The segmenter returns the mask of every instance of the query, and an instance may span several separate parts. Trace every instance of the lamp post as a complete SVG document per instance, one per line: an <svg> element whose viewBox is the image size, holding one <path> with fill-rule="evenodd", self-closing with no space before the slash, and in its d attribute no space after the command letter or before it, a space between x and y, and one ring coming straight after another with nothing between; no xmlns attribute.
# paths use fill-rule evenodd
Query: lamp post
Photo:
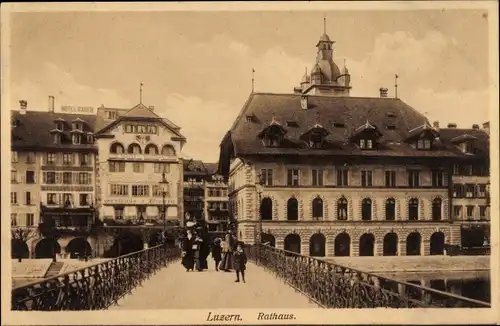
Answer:
<svg viewBox="0 0 500 326"><path fill-rule="evenodd" d="M163 233L165 236L166 228L166 196L168 192L168 187L169 183L166 179L166 175L164 171L162 174L162 179L159 183L160 189L162 196L163 201L162 204L163 225Z"/></svg>
<svg viewBox="0 0 500 326"><path fill-rule="evenodd" d="M265 182L262 175L258 173L257 177L256 188L258 196L258 206L257 204L259 222L258 227L258 237L256 234L256 240L255 238L256 243L261 244L262 242L262 230L263 226L262 224L261 203L261 198L263 187L265 184Z"/></svg>

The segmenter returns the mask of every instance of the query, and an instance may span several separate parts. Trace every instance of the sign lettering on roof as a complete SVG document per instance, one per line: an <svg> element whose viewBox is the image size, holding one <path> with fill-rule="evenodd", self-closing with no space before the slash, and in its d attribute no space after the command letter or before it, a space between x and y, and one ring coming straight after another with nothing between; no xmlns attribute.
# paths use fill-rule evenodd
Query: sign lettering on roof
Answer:
<svg viewBox="0 0 500 326"><path fill-rule="evenodd" d="M144 134L157 134L158 130L158 126L156 125L152 125L132 124L129 124L125 125L125 133Z"/></svg>
<svg viewBox="0 0 500 326"><path fill-rule="evenodd" d="M62 113L84 114L95 114L95 110L93 107L79 106L62 105L60 111Z"/></svg>

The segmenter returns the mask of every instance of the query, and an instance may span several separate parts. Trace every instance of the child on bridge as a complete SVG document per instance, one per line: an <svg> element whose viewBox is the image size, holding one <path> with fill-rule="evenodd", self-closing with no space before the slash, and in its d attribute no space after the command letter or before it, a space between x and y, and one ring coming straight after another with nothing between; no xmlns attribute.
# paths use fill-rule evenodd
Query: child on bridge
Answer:
<svg viewBox="0 0 500 326"><path fill-rule="evenodd" d="M245 274L247 259L247 257L243 249L244 244L242 243L244 242L238 242L237 245L236 250L234 254L234 268L236 272L237 280L236 278L235 282L240 282L240 272L242 279L243 283L246 283L245 278Z"/></svg>

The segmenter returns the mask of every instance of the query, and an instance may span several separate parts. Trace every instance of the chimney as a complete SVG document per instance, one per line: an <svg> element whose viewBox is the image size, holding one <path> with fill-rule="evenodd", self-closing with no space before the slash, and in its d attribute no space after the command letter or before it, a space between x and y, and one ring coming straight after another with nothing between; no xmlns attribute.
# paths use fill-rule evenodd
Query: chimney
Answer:
<svg viewBox="0 0 500 326"><path fill-rule="evenodd" d="M20 105L20 114L24 115L25 113L26 115L27 107L27 101L25 100L21 100L19 101Z"/></svg>
<svg viewBox="0 0 500 326"><path fill-rule="evenodd" d="M155 107L152 105L150 105L149 108L151 111L155 111L154 110Z"/></svg>
<svg viewBox="0 0 500 326"><path fill-rule="evenodd" d="M54 103L55 99L54 96L49 96L49 103L48 108L49 112L52 112L53 114L54 110Z"/></svg>
<svg viewBox="0 0 500 326"><path fill-rule="evenodd" d="M439 121L434 121L433 123L433 127L435 130L439 130Z"/></svg>
<svg viewBox="0 0 500 326"><path fill-rule="evenodd" d="M447 127L450 128L457 128L457 124L455 123L448 123Z"/></svg>
<svg viewBox="0 0 500 326"><path fill-rule="evenodd" d="M472 129L477 130L479 129L479 125L477 124L473 124L472 127Z"/></svg>
<svg viewBox="0 0 500 326"><path fill-rule="evenodd" d="M388 95L388 89L383 87L379 89L380 93L380 97L386 98Z"/></svg>

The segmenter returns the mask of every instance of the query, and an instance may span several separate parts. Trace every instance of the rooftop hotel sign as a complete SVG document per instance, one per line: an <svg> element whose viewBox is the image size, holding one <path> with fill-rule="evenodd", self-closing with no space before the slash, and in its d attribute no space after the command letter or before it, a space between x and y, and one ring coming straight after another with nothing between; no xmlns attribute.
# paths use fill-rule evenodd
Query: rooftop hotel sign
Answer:
<svg viewBox="0 0 500 326"><path fill-rule="evenodd" d="M107 199L103 200L103 204L106 205L147 205L154 206L163 205L163 199L161 198L150 198L136 199L126 198L122 199L117 198L113 199ZM175 200L170 198L166 198L165 201L165 205L176 205L176 201Z"/></svg>
<svg viewBox="0 0 500 326"><path fill-rule="evenodd" d="M84 114L95 114L95 110L93 107L79 106L62 105L60 111L62 113Z"/></svg>

